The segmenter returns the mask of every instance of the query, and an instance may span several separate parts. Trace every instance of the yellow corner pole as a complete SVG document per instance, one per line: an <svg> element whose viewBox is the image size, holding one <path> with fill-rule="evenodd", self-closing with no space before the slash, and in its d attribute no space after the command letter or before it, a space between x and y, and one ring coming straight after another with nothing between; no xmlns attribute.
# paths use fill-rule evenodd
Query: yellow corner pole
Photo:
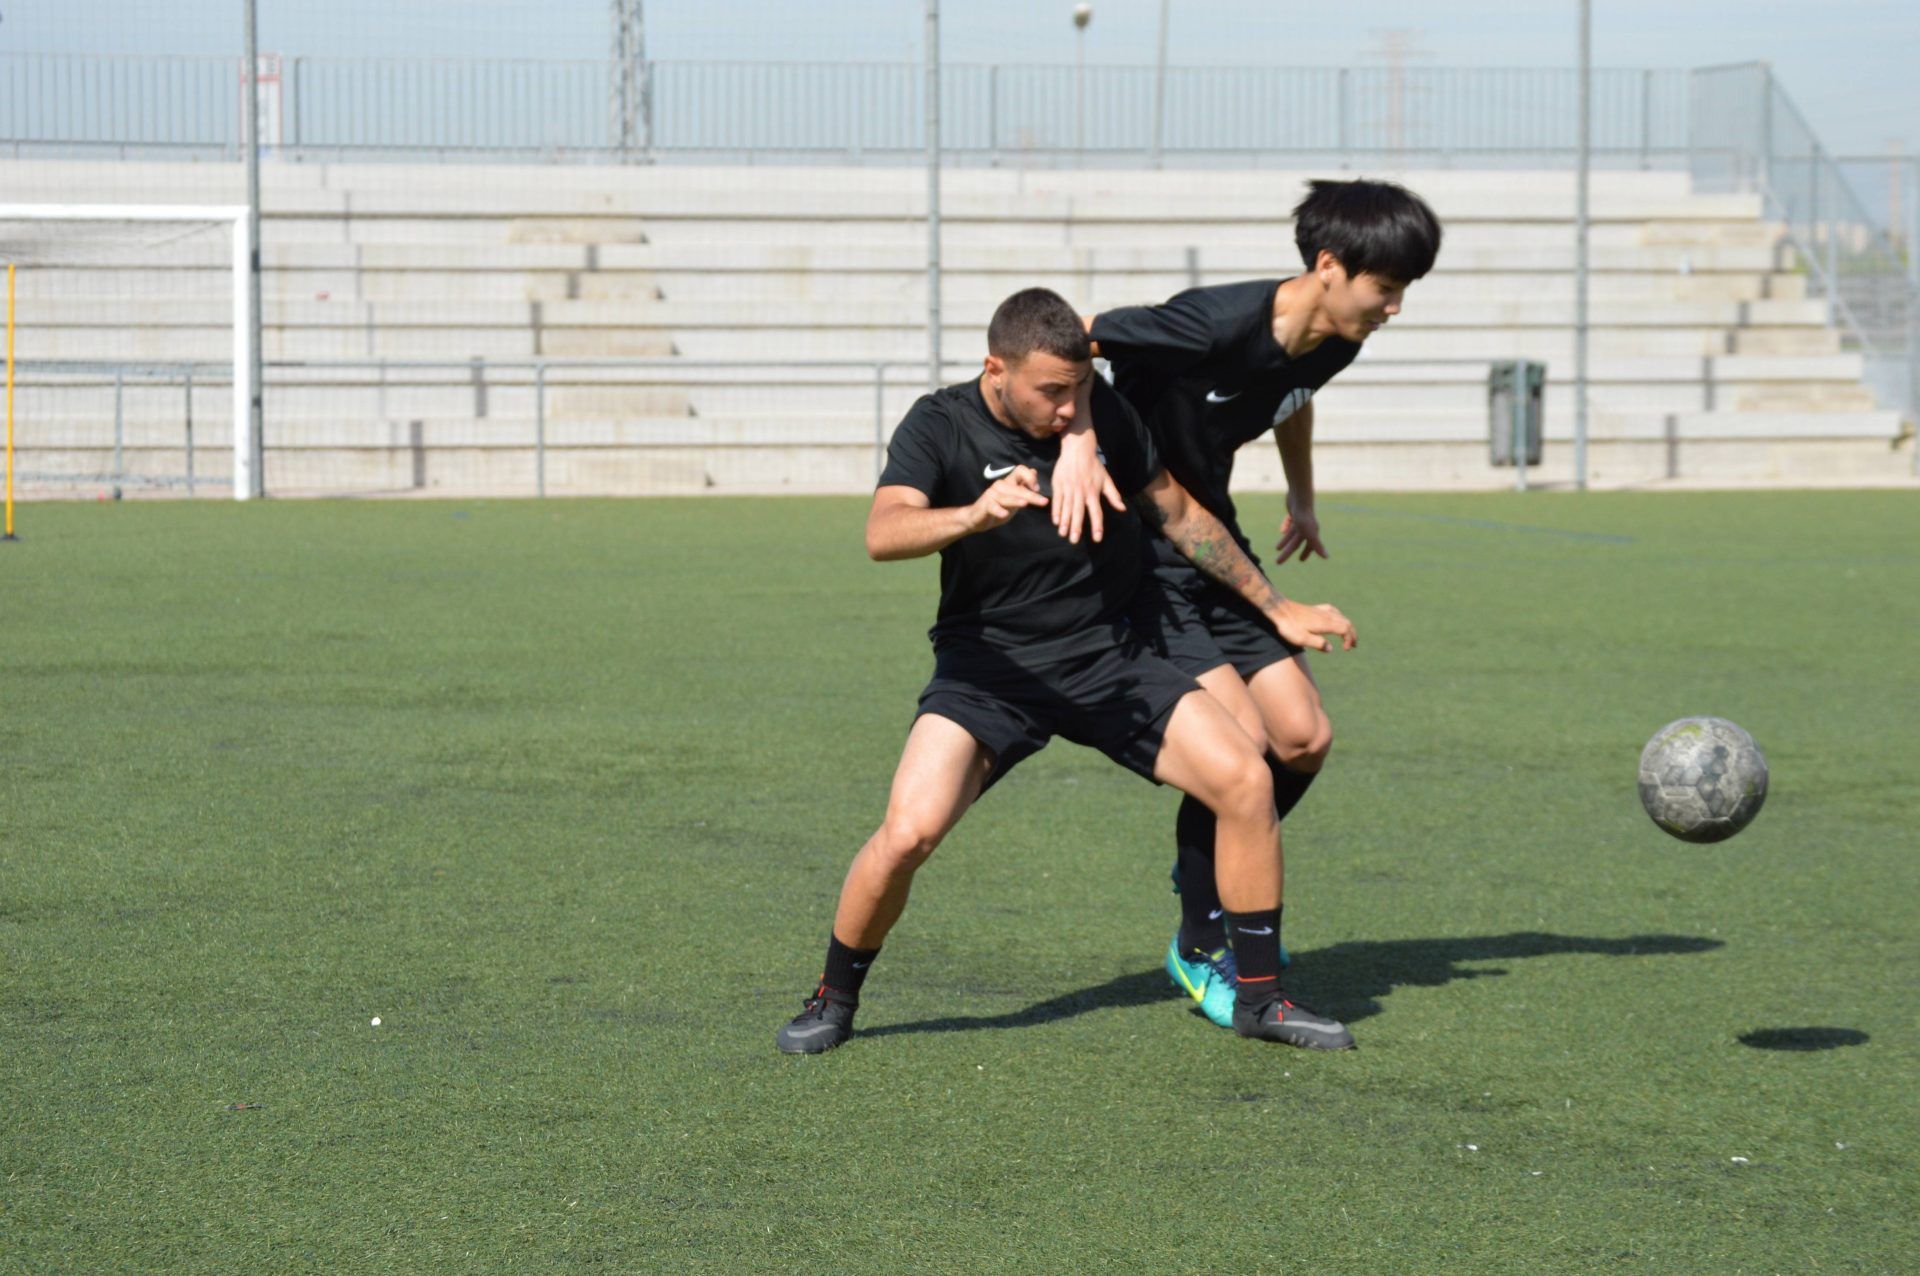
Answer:
<svg viewBox="0 0 1920 1276"><path fill-rule="evenodd" d="M6 270L7 281L6 336L6 412L5 539L14 540L13 498L14 478L14 379L15 269L14 263L8 263Z"/></svg>

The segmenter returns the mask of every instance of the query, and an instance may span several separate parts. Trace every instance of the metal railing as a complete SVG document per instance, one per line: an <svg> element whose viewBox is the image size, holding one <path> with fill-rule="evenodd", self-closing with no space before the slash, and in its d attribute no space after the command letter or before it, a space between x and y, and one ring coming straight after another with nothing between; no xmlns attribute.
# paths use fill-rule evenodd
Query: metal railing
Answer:
<svg viewBox="0 0 1920 1276"><path fill-rule="evenodd" d="M921 69L917 63L647 62L637 68L646 110L632 138L615 132L605 107L618 67L606 60L294 58L279 59L263 88L263 142L273 154L296 159L432 158L644 162L679 160L917 162L925 151ZM1075 66L950 64L942 68L941 117L945 158L959 164L1380 164L1417 156L1425 163L1504 166L1570 162L1576 152L1577 73L1561 68L1175 67ZM0 154L239 157L242 63L225 57L0 53ZM1616 68L1594 74L1594 150L1602 163L1627 167L1686 167L1690 158L1688 71Z"/></svg>
<svg viewBox="0 0 1920 1276"><path fill-rule="evenodd" d="M1703 153L1732 158L1730 169L1695 170L1696 182L1757 191L1764 198L1768 217L1777 219L1808 280L1810 295L1826 301L1845 344L1863 354L1869 364L1869 380L1879 397L1911 421L1920 420L1920 271L1916 271L1911 227L1887 225L1862 202L1841 163L1825 148L1767 64L1753 63L1696 71L1692 112ZM1915 473L1920 473L1920 449L1916 449Z"/></svg>
<svg viewBox="0 0 1920 1276"><path fill-rule="evenodd" d="M456 388L472 392L472 418L482 423L497 415L489 405L502 392L528 392L531 435L462 446L471 449L528 452L533 462L528 482L536 496L547 496L551 388L686 389L690 384L789 391L798 383L871 390L871 437L862 440L838 439L823 446L871 450L874 475L881 470L899 401L923 392L928 380L925 360L474 359L459 360L287 360L266 362L269 396L291 390L373 390L375 403L369 419L387 421L387 396L415 390ZM26 360L16 365L22 395L80 391L111 392L111 410L96 408L98 428L86 438L35 437L31 410L22 413L22 453L99 454L102 464L88 468L23 468L16 476L24 482L54 485L101 485L118 494L125 488L182 488L189 497L208 485L231 489L232 474L195 460L213 449L231 457L232 410L210 414L200 395L232 386L231 362ZM262 445L270 492L275 458L297 451L409 453L417 476L430 446L416 419L407 438L371 444L341 436L302 444L284 442L285 422L270 412ZM178 396L178 413L164 437L146 429L136 441L129 438L128 390L134 388L165 389ZM787 448L824 445L775 430L765 438L703 443L717 448ZM573 451L677 446L670 441L565 445ZM165 454L161 467L129 464L134 454ZM962 375L976 365L952 363L945 371ZM697 377L702 372L727 374L704 384ZM342 375L367 373L365 381L343 379ZM209 423L217 427L218 441L209 441Z"/></svg>
<svg viewBox="0 0 1920 1276"><path fill-rule="evenodd" d="M873 430L864 438L842 428L827 439L807 437L790 422L775 424L762 437L698 443L704 449L830 449L838 453L867 452L874 477L885 468L887 445L904 407L924 391L928 372L919 359L748 361L736 359L323 359L316 361L269 361L263 462L267 494L287 490L281 478L297 455L385 455L390 474L411 475L411 487L425 487L429 460L452 453L493 453L527 459L514 479L478 481L478 487L549 494L549 458L612 453L644 455L688 447L662 415L648 419L660 436L585 443L552 439L554 427L599 424L596 418L557 418L551 409L551 390L687 390L687 397L759 387L785 398L800 385L846 392L845 407L823 415L843 426L867 417ZM44 485L100 485L118 497L124 489L177 489L192 498L206 487L232 488L232 415L229 401L209 411L203 395L232 387L231 363L114 363L110 361L24 361L17 368L24 393L91 391L97 398L85 415L96 422L84 437L36 437L34 410L21 414L22 455L98 455L101 464L61 470L21 467L20 482ZM460 390L469 410L464 418L485 440L435 441L411 411L390 411L388 397L423 390ZM291 390L356 392L373 400L363 409L333 409L325 414L338 422L295 444L286 437L296 424L274 408ZM150 408L134 423L126 400L132 388L168 391L178 415ZM1368 359L1367 366L1486 369L1487 359ZM398 491L408 483L370 485L345 479L335 484L294 483L295 491ZM946 363L947 378L964 378L976 363ZM403 434L372 442L368 431L407 425ZM501 412L501 398L514 394L529 413ZM870 393L870 416L853 405L855 393ZM449 413L426 417L437 428L447 423ZM704 414L688 411L684 424L704 422ZM111 412L97 402L111 389Z"/></svg>
<svg viewBox="0 0 1920 1276"><path fill-rule="evenodd" d="M773 485L854 490L883 470L891 430L928 381L921 360L535 359L502 360L326 360L269 362L263 468L269 495L396 495L433 489L450 494L551 495L554 461L574 472L556 485L560 492L607 495L659 487L638 475L681 454L761 453ZM18 369L26 402L20 416L21 481L47 489L166 490L190 496L231 492L234 468L229 362L23 361ZM1366 369L1394 369L1390 384L1485 385L1490 360L1471 357L1369 358ZM660 391L685 400L678 410L631 408L588 415L552 403L556 391ZM713 395L765 390L769 406L754 430L693 437L715 421L759 415L751 409L709 412ZM1666 478L1679 476L1680 416L1665 412ZM789 400L805 387L828 391L832 407L795 412ZM1699 369L1700 410L1714 408L1716 371L1710 358ZM287 409L290 394L323 395L328 406ZM963 379L977 364L945 364L946 380ZM1416 432L1406 442L1468 442ZM824 452L840 458L824 468L807 457ZM69 424L63 433L41 424L55 416ZM422 391L434 394L433 409L419 409ZM591 437L617 422L619 437ZM44 457L63 459L67 468L50 468Z"/></svg>
<svg viewBox="0 0 1920 1276"><path fill-rule="evenodd" d="M67 455L104 451L106 463L93 469L20 469L15 476L21 482L52 484L97 484L111 487L116 497L127 487L182 488L190 498L206 485L231 489L232 476L216 468L203 473L195 460L200 454L217 448L223 459L231 455L230 415L209 413L201 398L207 390L232 386L232 363L179 361L107 362L84 360L25 360L16 362L19 398L65 391L111 391L111 408L104 416L112 425L104 443L73 439L42 440L24 432L17 449L24 454L46 451ZM159 472L128 466L129 451L150 449L152 441L128 442L128 393L156 389L178 394L178 450L182 461L177 470ZM226 441L210 444L206 430L210 414L227 421ZM17 416L23 426L34 418L30 403Z"/></svg>

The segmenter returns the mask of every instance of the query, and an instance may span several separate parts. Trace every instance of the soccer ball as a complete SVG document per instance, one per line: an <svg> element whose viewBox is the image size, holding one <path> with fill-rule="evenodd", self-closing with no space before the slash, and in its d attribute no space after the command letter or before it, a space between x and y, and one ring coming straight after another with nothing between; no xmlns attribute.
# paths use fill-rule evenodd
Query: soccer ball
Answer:
<svg viewBox="0 0 1920 1276"><path fill-rule="evenodd" d="M1671 835L1691 843L1711 843L1728 839L1748 825L1762 808L1767 792L1769 776L1766 760L1752 737L1735 723L1715 717L1687 717L1663 726L1645 746L1639 761L1638 784L1641 803L1654 822Z"/></svg>

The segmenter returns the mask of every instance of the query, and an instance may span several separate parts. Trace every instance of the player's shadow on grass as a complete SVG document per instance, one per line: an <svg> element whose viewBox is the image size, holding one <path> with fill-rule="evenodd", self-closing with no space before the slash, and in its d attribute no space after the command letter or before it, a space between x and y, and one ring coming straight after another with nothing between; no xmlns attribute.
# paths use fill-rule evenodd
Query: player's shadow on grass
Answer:
<svg viewBox="0 0 1920 1276"><path fill-rule="evenodd" d="M1505 969L1473 967L1470 963L1562 955L1598 955L1621 957L1699 954L1723 947L1723 941L1696 936L1651 934L1614 938L1587 937L1525 931L1492 936L1351 942L1296 954L1285 982L1300 989L1305 1001L1319 1011L1351 1024L1382 1012L1381 998L1404 986L1436 987L1454 980L1503 976Z"/></svg>
<svg viewBox="0 0 1920 1276"><path fill-rule="evenodd" d="M1679 935L1641 935L1614 939L1558 935L1539 932L1516 932L1499 936L1352 942L1296 954L1286 978L1316 1010L1351 1023L1381 1012L1379 999L1401 986L1439 986L1457 979L1499 976L1506 971L1465 967L1463 963L1571 954L1618 956L1684 955L1709 951L1724 946L1721 940ZM878 1026L857 1032L862 1037L1032 1027L1104 1008L1135 1006L1185 998L1172 987L1164 970L1157 966L998 1015L964 1015Z"/></svg>
<svg viewBox="0 0 1920 1276"><path fill-rule="evenodd" d="M864 1038L898 1034L953 1032L1037 1026L1104 1008L1138 1006L1164 1001L1175 994L1163 969L1156 968L1117 977L1105 983L1058 996L1015 1011L994 1015L962 1015L861 1029L855 1034Z"/></svg>

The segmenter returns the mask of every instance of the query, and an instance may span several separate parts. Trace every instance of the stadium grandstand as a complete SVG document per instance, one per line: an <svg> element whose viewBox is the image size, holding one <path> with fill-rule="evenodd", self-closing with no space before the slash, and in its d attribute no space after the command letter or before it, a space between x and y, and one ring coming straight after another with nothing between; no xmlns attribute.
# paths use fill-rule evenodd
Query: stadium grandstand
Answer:
<svg viewBox="0 0 1920 1276"><path fill-rule="evenodd" d="M1503 488L1489 375L1515 359L1545 365L1538 484L1848 485L1906 481L1915 472L1911 258L1904 229L1868 212L1766 67L1605 73L1597 89L1583 334L1568 72L1429 72L1422 128L1350 105L1397 91L1346 72L1221 70L1159 109L1079 118L1037 67L950 77L937 187L916 167L920 85L894 68L848 68L838 94L791 66L758 92L833 105L797 113L676 109L742 92L725 67L656 67L615 124L566 108L530 135L514 94L583 97L472 64L452 91L497 106L454 118L401 110L342 67L294 62L273 74L260 177L264 488L278 495L855 491L873 481L891 424L931 379L964 376L996 299L1022 284L1049 285L1087 311L1162 298L1182 287L1296 271L1287 212L1315 174L1389 175L1426 195L1448 225L1439 268L1320 403L1317 459L1323 489ZM28 496L86 489L211 494L232 486L235 268L229 235L215 223L164 229L72 221L73 207L244 205L236 111L182 112L178 81L110 63L92 69L116 110L62 112L54 60L14 58L19 93L0 109L0 254L18 260L17 486ZM1195 95L1207 90L1324 103L1324 117L1232 126ZM1254 452L1237 478L1248 489L1279 484L1277 456ZM1156 99L1096 76L1092 101Z"/></svg>

